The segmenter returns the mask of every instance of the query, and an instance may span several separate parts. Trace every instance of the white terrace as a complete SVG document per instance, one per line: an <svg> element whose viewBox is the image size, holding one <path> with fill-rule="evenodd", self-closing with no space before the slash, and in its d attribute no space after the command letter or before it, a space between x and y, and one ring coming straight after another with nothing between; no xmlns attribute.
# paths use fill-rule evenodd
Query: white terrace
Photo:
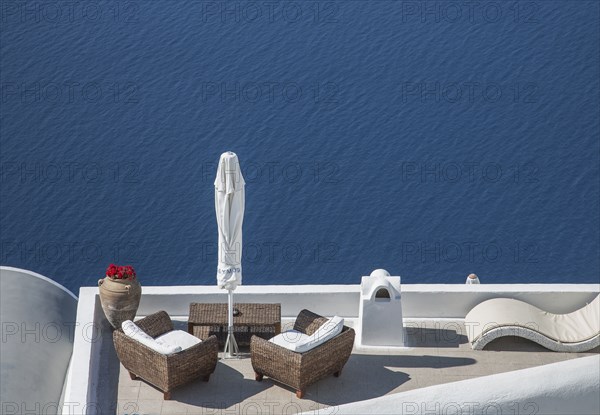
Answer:
<svg viewBox="0 0 600 415"><path fill-rule="evenodd" d="M97 287L81 287L78 299L50 280L27 271L2 266L2 413L124 414L231 414L320 412L325 413L398 413L409 414L480 413L597 414L600 409L600 360L598 348L587 353L555 353L520 338L503 338L495 340L482 351L473 351L466 338L465 316L473 307L486 299L504 297L520 299L552 313L570 313L594 299L600 291L600 284L552 284L476 285L418 284L401 286L402 316L383 314L380 318L404 323L406 347L366 347L355 343L355 349L339 378L330 377L308 386L304 400L297 399L294 391L267 378L256 383L247 352L239 359L220 360L209 382L194 382L173 391L171 400L164 402L162 393L142 381L130 379L115 354L111 330L101 308ZM324 316L340 315L358 331L361 285L239 286L234 299L241 303L281 303L283 329L292 322L300 310L306 308ZM225 303L228 295L214 286L169 286L165 287L144 287L137 318L165 309L177 325L185 330L190 302ZM57 336L56 326L69 327Z"/></svg>

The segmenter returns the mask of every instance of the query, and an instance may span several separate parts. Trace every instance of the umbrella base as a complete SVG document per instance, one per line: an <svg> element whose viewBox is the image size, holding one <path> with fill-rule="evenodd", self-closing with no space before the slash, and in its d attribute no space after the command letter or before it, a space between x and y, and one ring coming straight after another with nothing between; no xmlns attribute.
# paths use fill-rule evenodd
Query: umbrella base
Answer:
<svg viewBox="0 0 600 415"><path fill-rule="evenodd" d="M237 343L233 334L233 327L228 327L228 333L223 354L223 359L240 358L239 349Z"/></svg>

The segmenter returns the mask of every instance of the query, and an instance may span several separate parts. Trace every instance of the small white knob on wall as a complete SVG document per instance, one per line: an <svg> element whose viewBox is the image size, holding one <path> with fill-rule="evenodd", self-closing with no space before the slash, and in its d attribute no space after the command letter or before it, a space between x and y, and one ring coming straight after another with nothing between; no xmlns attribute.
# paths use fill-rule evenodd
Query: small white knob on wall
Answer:
<svg viewBox="0 0 600 415"><path fill-rule="evenodd" d="M473 284L480 284L480 281L477 275L475 274L469 274L466 280L466 284L468 285Z"/></svg>

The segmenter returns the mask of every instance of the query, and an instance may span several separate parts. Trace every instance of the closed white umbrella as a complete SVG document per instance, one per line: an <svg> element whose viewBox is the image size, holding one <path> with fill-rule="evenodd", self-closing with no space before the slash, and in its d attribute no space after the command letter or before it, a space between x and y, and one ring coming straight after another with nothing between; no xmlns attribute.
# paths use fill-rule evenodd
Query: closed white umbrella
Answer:
<svg viewBox="0 0 600 415"><path fill-rule="evenodd" d="M245 205L245 182L242 175L237 155L232 152L226 152L221 155L214 184L215 188L215 208L217 219L219 239L218 250L218 259L217 282L219 288L228 290L228 334L224 352L226 357L232 357L239 353L238 347L233 334L233 292L242 282L242 268L241 264L242 250L242 228Z"/></svg>

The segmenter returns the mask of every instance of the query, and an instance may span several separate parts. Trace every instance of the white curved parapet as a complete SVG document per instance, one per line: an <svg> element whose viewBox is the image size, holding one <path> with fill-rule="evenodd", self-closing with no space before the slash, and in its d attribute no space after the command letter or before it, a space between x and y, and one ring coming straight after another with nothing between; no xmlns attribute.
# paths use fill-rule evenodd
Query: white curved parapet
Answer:
<svg viewBox="0 0 600 415"><path fill-rule="evenodd" d="M2 351L0 355L1 369L0 373L2 381L0 391L1 411L3 415L28 413L55 414L59 412L60 400L73 346L73 335L76 322L77 297L65 288L48 278L33 272L17 268L0 266L0 315L2 327Z"/></svg>
<svg viewBox="0 0 600 415"><path fill-rule="evenodd" d="M425 414L432 415L455 414L481 415L486 414L522 414L555 415L575 414L580 415L597 415L600 411L600 356L590 356L532 368L428 387L368 400L319 410L319 414L348 414L365 415L369 414L388 415L410 415Z"/></svg>

